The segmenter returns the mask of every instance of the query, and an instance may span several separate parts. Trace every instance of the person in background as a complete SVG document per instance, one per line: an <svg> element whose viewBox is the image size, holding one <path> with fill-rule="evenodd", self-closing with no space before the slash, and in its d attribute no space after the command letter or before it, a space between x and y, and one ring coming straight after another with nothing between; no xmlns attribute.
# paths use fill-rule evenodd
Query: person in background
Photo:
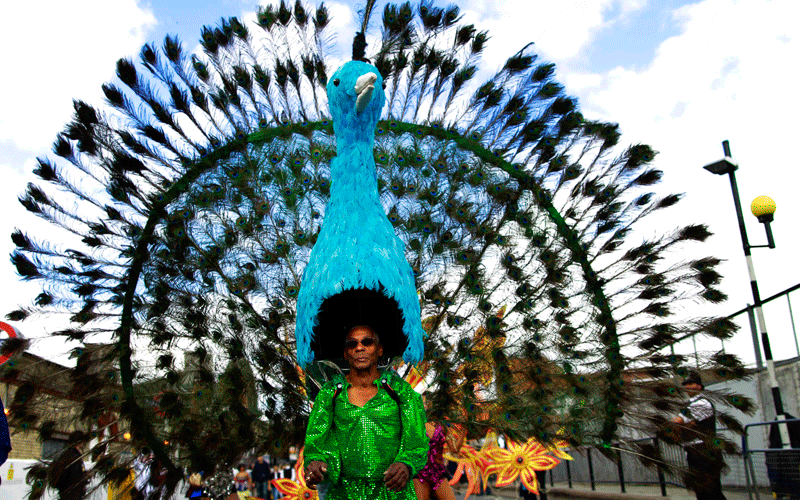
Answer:
<svg viewBox="0 0 800 500"><path fill-rule="evenodd" d="M251 496L252 479L249 473L247 472L245 464L239 464L238 471L234 477L234 483L237 494L242 499Z"/></svg>
<svg viewBox="0 0 800 500"><path fill-rule="evenodd" d="M88 482L88 477L84 471L83 454L89 438L86 433L76 430L69 434L66 448L60 453L51 466L51 484L58 492L59 500L82 500L86 494L86 486Z"/></svg>
<svg viewBox="0 0 800 500"><path fill-rule="evenodd" d="M3 404L2 399L0 399L0 466L6 462L9 453L12 449L7 419L5 414L5 410Z"/></svg>
<svg viewBox="0 0 800 500"><path fill-rule="evenodd" d="M704 385L698 373L690 373L682 383L685 391L690 397L688 404L672 422L685 426L694 438L685 444L689 474L687 478L687 486L695 492L697 500L726 500L721 488L721 472L725 465L720 449L710 445L716 435L716 413L713 403L703 395Z"/></svg>
<svg viewBox="0 0 800 500"><path fill-rule="evenodd" d="M210 498L210 494L203 484L202 474L198 473L194 473L188 478L189 486L185 496L189 499L203 500L207 500Z"/></svg>
<svg viewBox="0 0 800 500"><path fill-rule="evenodd" d="M147 498L153 490L150 484L151 466L153 459L153 454L148 447L142 447L139 456L134 460L133 467L135 477L134 486L140 497ZM138 495L134 492L134 499Z"/></svg>
<svg viewBox="0 0 800 500"><path fill-rule="evenodd" d="M447 432L444 426L438 423L427 422L425 426L427 436L429 440L429 448L426 465L418 472L413 481L415 491L418 500L429 500L433 497L437 500L455 500L455 495L448 481L449 477L443 454L447 439Z"/></svg>
<svg viewBox="0 0 800 500"><path fill-rule="evenodd" d="M268 500L269 490L270 469L270 464L265 460L263 456L258 456L256 463L252 467L251 475L255 490L254 494L257 497L264 500Z"/></svg>
<svg viewBox="0 0 800 500"><path fill-rule="evenodd" d="M272 468L272 475L271 479L275 479L275 480L283 478L283 472L281 468L276 464ZM272 500L276 500L281 499L282 495L276 486L273 484L271 485L272 495Z"/></svg>

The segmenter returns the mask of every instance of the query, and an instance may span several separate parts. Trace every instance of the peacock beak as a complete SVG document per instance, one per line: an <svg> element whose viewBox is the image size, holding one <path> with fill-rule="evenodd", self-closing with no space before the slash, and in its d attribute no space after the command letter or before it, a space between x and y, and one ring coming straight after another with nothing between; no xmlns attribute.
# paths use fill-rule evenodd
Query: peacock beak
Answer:
<svg viewBox="0 0 800 500"><path fill-rule="evenodd" d="M358 115L364 110L371 99L377 77L376 73L368 72L357 79L355 86L355 91L357 96L356 103L356 111Z"/></svg>

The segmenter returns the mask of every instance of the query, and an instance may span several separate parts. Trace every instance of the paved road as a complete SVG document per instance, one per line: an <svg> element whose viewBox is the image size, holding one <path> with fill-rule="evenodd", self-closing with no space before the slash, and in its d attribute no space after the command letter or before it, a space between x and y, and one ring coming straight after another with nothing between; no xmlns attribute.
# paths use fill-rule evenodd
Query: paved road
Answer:
<svg viewBox="0 0 800 500"><path fill-rule="evenodd" d="M548 500L595 498L610 499L619 498L656 500L660 499L681 500L696 500L694 493L685 489L667 485L667 497L662 497L659 485L650 485L642 486L626 485L626 494L621 495L619 485L609 484L596 484L596 489L593 493L589 484L573 484L574 488L569 491L567 483L561 484L557 483L551 488L552 494L548 495ZM471 495L469 500L518 500L517 489L509 487L507 488L492 488L492 495L477 496ZM750 500L748 492L740 490L723 490L727 500ZM773 498L771 493L766 491L760 491L760 500L768 500ZM464 500L464 495L460 488L456 488L456 500Z"/></svg>

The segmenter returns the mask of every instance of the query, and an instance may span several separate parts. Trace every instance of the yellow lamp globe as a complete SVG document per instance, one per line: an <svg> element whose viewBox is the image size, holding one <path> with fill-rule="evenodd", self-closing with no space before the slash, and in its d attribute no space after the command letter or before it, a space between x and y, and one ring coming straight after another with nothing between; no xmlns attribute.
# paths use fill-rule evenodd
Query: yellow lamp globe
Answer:
<svg viewBox="0 0 800 500"><path fill-rule="evenodd" d="M757 217L760 222L771 222L773 219L773 215L776 210L776 204L774 200L767 196L758 196L751 202L751 212Z"/></svg>

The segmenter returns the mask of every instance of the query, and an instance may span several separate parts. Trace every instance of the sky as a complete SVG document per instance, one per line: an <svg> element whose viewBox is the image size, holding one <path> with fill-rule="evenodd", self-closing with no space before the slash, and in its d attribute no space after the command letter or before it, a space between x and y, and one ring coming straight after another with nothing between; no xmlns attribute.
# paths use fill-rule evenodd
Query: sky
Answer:
<svg viewBox="0 0 800 500"><path fill-rule="evenodd" d="M778 203L773 226L777 249L753 249L753 257L762 297L768 297L800 282L797 258L800 236L794 222L800 213L800 197L796 196L800 164L795 148L800 110L796 76L800 59L800 4L794 0L561 0L557 2L522 0L469 0L459 2L464 19L491 34L482 65L493 70L526 44L533 41L541 59L556 62L558 78L578 100L581 112L588 118L619 123L624 144L647 143L660 152L655 164L666 173L658 193L685 193L685 199L673 210L640 226L640 237L652 236L689 223L706 223L715 234L702 251L724 259L722 288L731 299L720 307L703 309L702 314L724 315L743 308L752 298L728 180L704 171L702 166L723 158L721 140L730 140L733 159L740 165L737 176L751 244L765 243L764 229L748 211L751 199L768 194ZM161 42L166 34L178 34L189 51L195 49L202 25L215 25L221 17L238 16L243 19L257 8L257 1L233 0L84 0L39 2L3 2L0 8L0 37L2 73L0 83L0 193L4 215L0 220L0 234L8 235L18 226L40 236L48 227L25 212L16 199L31 180L36 157L50 154L50 144L72 114L73 97L98 105L102 104L101 84L112 79L117 58L135 57L144 42ZM798 356L785 297L764 307L775 360ZM8 259L0 259L0 314L29 303L40 291L37 284L21 283ZM353 9L362 3L326 2L333 16L332 26L342 58L346 57L357 17ZM756 359L745 319L742 331L724 347L751 363ZM16 324L28 337L45 337L48 321ZM64 345L58 340L44 338L33 343L32 352L53 352ZM7 255L14 249L9 237L1 237L0 253ZM700 349L719 350L720 341L700 340ZM800 294L792 296L800 324Z"/></svg>

